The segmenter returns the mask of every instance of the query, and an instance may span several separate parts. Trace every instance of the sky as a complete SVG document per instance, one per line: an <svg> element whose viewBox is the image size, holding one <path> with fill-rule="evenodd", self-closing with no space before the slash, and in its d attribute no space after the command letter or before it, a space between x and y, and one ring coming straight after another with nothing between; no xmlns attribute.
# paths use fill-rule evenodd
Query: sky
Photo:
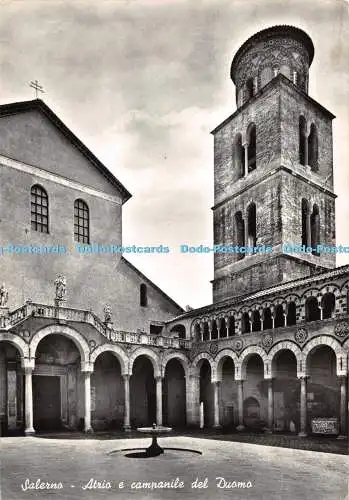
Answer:
<svg viewBox="0 0 349 500"><path fill-rule="evenodd" d="M236 109L234 87L229 75L232 57L243 42L257 31L276 24L291 24L305 30L314 42L315 56L310 72L309 94L337 116L334 122L334 178L337 201L337 243L349 244L349 27L348 2L343 0L33 0L0 0L0 104L34 98L29 82L36 79L44 86L43 100L128 189L134 196L123 206L123 244L169 245L171 254L127 257L144 273L182 306L200 307L211 302L211 282L213 275L213 258L209 255L181 254L177 248L183 243L195 245L212 243L213 167L213 139L209 132ZM337 259L337 265L349 264L349 255Z"/></svg>

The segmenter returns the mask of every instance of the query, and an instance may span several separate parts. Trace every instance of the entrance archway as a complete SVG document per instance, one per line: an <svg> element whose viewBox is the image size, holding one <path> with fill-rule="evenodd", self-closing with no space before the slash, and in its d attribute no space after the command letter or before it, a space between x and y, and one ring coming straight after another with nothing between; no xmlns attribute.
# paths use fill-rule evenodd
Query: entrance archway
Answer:
<svg viewBox="0 0 349 500"><path fill-rule="evenodd" d="M282 349L276 353L272 361L272 369L274 377L273 382L274 421L274 430L279 431L289 431L292 427L291 422L295 423L296 429L300 429L300 413L299 409L300 393L300 382L297 376L297 360L295 355L290 349Z"/></svg>
<svg viewBox="0 0 349 500"><path fill-rule="evenodd" d="M244 362L246 363L246 378L244 382L244 424L247 428L256 429L263 429L267 424L267 384L264 378L264 365L263 360L259 354L250 354Z"/></svg>
<svg viewBox="0 0 349 500"><path fill-rule="evenodd" d="M237 400L238 396L237 391L237 384L235 380L235 367L233 359L228 356L222 359L221 372L221 389L220 394L221 398L220 413L220 422L222 426L230 428L235 426L238 418L237 409Z"/></svg>
<svg viewBox="0 0 349 500"><path fill-rule="evenodd" d="M51 334L44 337L37 345L35 357L35 368L33 372L33 413L34 427L36 431L44 431L59 430L65 428L73 429L78 427L83 416L83 385L80 368L80 354L74 342L65 336L57 334Z"/></svg>
<svg viewBox="0 0 349 500"><path fill-rule="evenodd" d="M174 427L184 427L186 423L186 397L185 374L182 364L178 359L170 359L167 364L165 370L165 374L163 388L163 404L164 420L165 424Z"/></svg>
<svg viewBox="0 0 349 500"><path fill-rule="evenodd" d="M203 402L204 410L204 427L212 427L214 420L214 408L213 393L213 389L211 381L211 366L208 360L202 359L198 364L200 372L200 403Z"/></svg>
<svg viewBox="0 0 349 500"><path fill-rule="evenodd" d="M154 371L152 361L145 355L139 355L133 363L132 374L130 378L130 399L131 425L136 427L143 426L151 426L156 420L156 386L154 376Z"/></svg>

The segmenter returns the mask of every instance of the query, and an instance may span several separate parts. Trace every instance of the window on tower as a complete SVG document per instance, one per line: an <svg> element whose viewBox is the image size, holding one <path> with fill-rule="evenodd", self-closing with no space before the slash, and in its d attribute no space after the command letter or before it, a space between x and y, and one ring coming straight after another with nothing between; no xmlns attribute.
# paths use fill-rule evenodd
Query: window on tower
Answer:
<svg viewBox="0 0 349 500"><path fill-rule="evenodd" d="M235 214L234 219L235 225L234 223L235 229L235 237L236 245L240 247L244 246L245 240L245 226L241 211L240 211ZM237 256L237 260L240 260L244 258L245 254L240 252L236 254Z"/></svg>
<svg viewBox="0 0 349 500"><path fill-rule="evenodd" d="M251 203L248 208L247 211L247 245L251 247L255 247L257 239L256 234L256 207L255 203Z"/></svg>
<svg viewBox="0 0 349 500"><path fill-rule="evenodd" d="M318 205L314 204L312 213L310 218L311 234L311 245L313 249L312 253L314 254L312 255L319 255L319 253L316 248L320 243L320 218Z"/></svg>
<svg viewBox="0 0 349 500"><path fill-rule="evenodd" d="M307 164L307 160L306 156L307 148L306 125L306 121L304 117L305 116L300 116L299 121L299 162L302 166Z"/></svg>
<svg viewBox="0 0 349 500"><path fill-rule="evenodd" d="M39 185L34 185L31 189L31 228L36 231L45 233L49 233L48 208L48 197L47 193L44 188Z"/></svg>
<svg viewBox="0 0 349 500"><path fill-rule="evenodd" d="M303 198L301 207L302 213L302 245L309 246L310 244L310 215L309 204L307 200Z"/></svg>
<svg viewBox="0 0 349 500"><path fill-rule="evenodd" d="M310 133L308 139L308 163L310 166L312 171L318 171L318 138L316 126L312 124L310 129Z"/></svg>
<svg viewBox="0 0 349 500"><path fill-rule="evenodd" d="M256 167L256 126L253 124L251 124L248 129L247 135L248 147L248 172L249 172L253 171Z"/></svg>
<svg viewBox="0 0 349 500"><path fill-rule="evenodd" d="M249 78L246 83L247 99L248 100L249 100L253 97L254 93L254 85L253 78Z"/></svg>
<svg viewBox="0 0 349 500"><path fill-rule="evenodd" d="M240 178L244 177L244 149L242 145L242 137L240 133L237 133L234 139L233 146L233 161L234 169L236 169L237 174L238 178Z"/></svg>
<svg viewBox="0 0 349 500"><path fill-rule="evenodd" d="M147 307L148 301L147 292L147 288L146 284L141 284L140 287L140 306L143 307Z"/></svg>

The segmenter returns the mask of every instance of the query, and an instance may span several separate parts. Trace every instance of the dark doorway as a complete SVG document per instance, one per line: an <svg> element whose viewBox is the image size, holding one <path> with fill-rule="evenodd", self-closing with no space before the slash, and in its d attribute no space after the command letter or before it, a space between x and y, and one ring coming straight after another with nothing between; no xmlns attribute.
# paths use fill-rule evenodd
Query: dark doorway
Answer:
<svg viewBox="0 0 349 500"><path fill-rule="evenodd" d="M58 430L62 427L61 418L61 405L60 382L60 377L56 376L37 376L33 376L33 381L34 423L34 427L37 431L48 430Z"/></svg>

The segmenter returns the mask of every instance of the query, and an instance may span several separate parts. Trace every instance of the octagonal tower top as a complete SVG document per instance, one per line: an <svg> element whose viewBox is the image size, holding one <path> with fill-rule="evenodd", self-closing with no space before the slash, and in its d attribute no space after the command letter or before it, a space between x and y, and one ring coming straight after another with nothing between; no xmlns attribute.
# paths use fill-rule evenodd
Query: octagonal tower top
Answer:
<svg viewBox="0 0 349 500"><path fill-rule="evenodd" d="M233 59L231 67L231 78L236 86L236 100L238 108L246 102L271 80L281 72L304 92L308 93L308 81L309 69L314 56L314 48L311 38L301 29L291 26L274 26L261 31L252 36L238 49Z"/></svg>

